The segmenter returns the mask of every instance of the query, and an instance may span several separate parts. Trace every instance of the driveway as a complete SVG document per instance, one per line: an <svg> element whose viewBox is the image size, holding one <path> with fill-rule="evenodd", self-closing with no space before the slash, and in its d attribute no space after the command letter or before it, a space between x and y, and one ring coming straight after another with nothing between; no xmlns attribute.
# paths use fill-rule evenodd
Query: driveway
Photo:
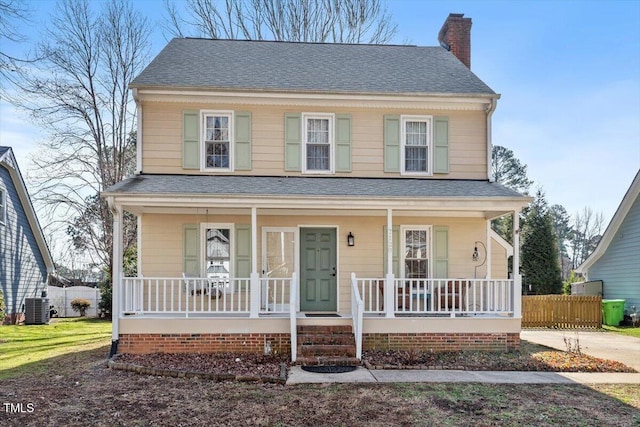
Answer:
<svg viewBox="0 0 640 427"><path fill-rule="evenodd" d="M567 346L564 339L571 339L573 344L578 340L581 351L585 354L600 358L618 361L635 369L640 372L640 338L632 337L610 332L603 331L561 330L543 329L545 330L522 330L520 335L521 339L561 350L567 350Z"/></svg>

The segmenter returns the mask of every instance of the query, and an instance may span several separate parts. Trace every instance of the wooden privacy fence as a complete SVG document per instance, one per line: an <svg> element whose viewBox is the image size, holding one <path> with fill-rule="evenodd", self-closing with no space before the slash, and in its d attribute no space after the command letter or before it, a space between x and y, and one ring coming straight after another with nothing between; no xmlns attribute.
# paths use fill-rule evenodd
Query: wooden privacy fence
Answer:
<svg viewBox="0 0 640 427"><path fill-rule="evenodd" d="M534 296L522 296L522 327L550 327L566 329L581 328L600 328L602 324L602 298L598 296L556 295L538 295Z"/></svg>

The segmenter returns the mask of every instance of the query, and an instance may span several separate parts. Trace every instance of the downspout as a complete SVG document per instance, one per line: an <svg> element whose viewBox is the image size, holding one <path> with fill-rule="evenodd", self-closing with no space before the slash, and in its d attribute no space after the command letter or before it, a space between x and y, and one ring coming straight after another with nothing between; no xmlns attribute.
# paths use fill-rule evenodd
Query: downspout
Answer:
<svg viewBox="0 0 640 427"><path fill-rule="evenodd" d="M119 327L121 307L122 263L122 207L118 206L113 197L108 197L107 202L113 216L113 248L112 283L112 341L109 354L109 358L113 357L118 352L119 336Z"/></svg>
<svg viewBox="0 0 640 427"><path fill-rule="evenodd" d="M495 110L497 105L497 101L498 97L497 96L490 99L490 102L487 108L486 126L487 152L487 178L489 182L494 182L494 177L492 173L492 115Z"/></svg>
<svg viewBox="0 0 640 427"><path fill-rule="evenodd" d="M135 174L137 175L142 173L142 143L143 138L142 133L142 105L138 97L138 93L137 88L133 88L132 91L136 107L137 126L136 143L136 167Z"/></svg>

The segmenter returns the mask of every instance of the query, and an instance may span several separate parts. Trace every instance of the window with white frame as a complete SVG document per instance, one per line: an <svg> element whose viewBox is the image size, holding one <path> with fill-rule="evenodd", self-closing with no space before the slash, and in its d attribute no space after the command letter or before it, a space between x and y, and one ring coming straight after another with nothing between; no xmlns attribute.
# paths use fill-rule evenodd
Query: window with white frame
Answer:
<svg viewBox="0 0 640 427"><path fill-rule="evenodd" d="M332 173L334 169L334 139L333 134L334 118L333 114L303 114L303 163L305 172L318 173Z"/></svg>
<svg viewBox="0 0 640 427"><path fill-rule="evenodd" d="M430 272L430 231L429 227L405 227L402 232L403 238L403 249L404 278L411 279L420 279L429 278Z"/></svg>
<svg viewBox="0 0 640 427"><path fill-rule="evenodd" d="M6 221L7 202L6 201L6 191L2 188L0 188L0 224L4 224Z"/></svg>
<svg viewBox="0 0 640 427"><path fill-rule="evenodd" d="M204 169L211 169L232 171L233 135L233 113L224 111L202 111L203 123L203 135L202 135L204 154Z"/></svg>
<svg viewBox="0 0 640 427"><path fill-rule="evenodd" d="M407 174L415 174L430 175L432 172L431 162L432 157L431 153L432 147L432 116L403 116L401 128L401 141L402 147L401 151L402 161L402 173Z"/></svg>
<svg viewBox="0 0 640 427"><path fill-rule="evenodd" d="M232 231L232 226L224 224L202 224L204 240L203 245L203 251L205 272L205 276L210 279L227 279L231 277Z"/></svg>

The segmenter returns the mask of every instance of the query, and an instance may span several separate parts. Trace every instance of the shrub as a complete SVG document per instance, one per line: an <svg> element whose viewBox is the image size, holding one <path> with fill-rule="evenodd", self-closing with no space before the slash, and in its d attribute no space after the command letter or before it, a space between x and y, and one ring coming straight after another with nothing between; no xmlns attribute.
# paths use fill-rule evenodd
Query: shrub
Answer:
<svg viewBox="0 0 640 427"><path fill-rule="evenodd" d="M91 306L91 302L88 300L80 298L76 298L71 301L71 306L74 311L79 312L80 312L80 316L83 317L86 315L86 310Z"/></svg>
<svg viewBox="0 0 640 427"><path fill-rule="evenodd" d="M112 286L111 282L108 277L104 282L100 283L101 299L98 306L100 313L100 317L102 317L110 319L112 310Z"/></svg>

